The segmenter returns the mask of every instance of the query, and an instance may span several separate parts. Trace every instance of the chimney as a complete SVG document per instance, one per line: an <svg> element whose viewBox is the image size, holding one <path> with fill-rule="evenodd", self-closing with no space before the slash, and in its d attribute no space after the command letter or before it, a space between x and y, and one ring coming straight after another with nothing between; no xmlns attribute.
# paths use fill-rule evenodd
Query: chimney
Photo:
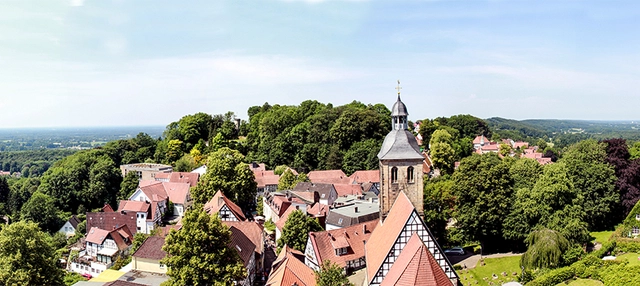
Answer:
<svg viewBox="0 0 640 286"><path fill-rule="evenodd" d="M358 207L355 207L354 209L355 213L358 213Z"/></svg>

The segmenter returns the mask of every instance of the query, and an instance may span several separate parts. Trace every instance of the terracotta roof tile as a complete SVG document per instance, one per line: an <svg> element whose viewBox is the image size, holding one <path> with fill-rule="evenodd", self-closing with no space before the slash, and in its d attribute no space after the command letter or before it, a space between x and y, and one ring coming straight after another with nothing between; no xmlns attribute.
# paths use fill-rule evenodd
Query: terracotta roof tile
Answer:
<svg viewBox="0 0 640 286"><path fill-rule="evenodd" d="M223 221L223 224L236 229L243 233L255 246L255 252L261 255L264 250L263 227L256 222L244 221Z"/></svg>
<svg viewBox="0 0 640 286"><path fill-rule="evenodd" d="M162 250L162 248L165 242L165 238L160 236L149 236L133 255L134 257L141 258L157 260L161 260L166 256L166 252Z"/></svg>
<svg viewBox="0 0 640 286"><path fill-rule="evenodd" d="M378 170L368 170L364 171L357 171L353 173L350 177L352 181L352 183L357 184L369 183L370 182L375 183L379 183L380 181L380 171Z"/></svg>
<svg viewBox="0 0 640 286"><path fill-rule="evenodd" d="M320 171L312 171L308 173L308 178L310 182L314 183L337 184L351 184L351 179L341 170L324 170Z"/></svg>
<svg viewBox="0 0 640 286"><path fill-rule="evenodd" d="M139 187L141 190L151 201L156 202L164 200L168 198L163 182L156 182L153 184L151 184L144 186Z"/></svg>
<svg viewBox="0 0 640 286"><path fill-rule="evenodd" d="M125 213L119 212L100 212L94 213L88 211L86 220L87 224L86 226L88 231L89 230L94 227L96 227L105 230L112 230L125 225L127 226L129 230L137 230L136 213L132 212Z"/></svg>
<svg viewBox="0 0 640 286"><path fill-rule="evenodd" d="M329 206L328 205L320 204L319 202L314 204L313 205L313 206L307 208L307 214L314 217L325 216L326 216L329 210Z"/></svg>
<svg viewBox="0 0 640 286"><path fill-rule="evenodd" d="M346 267L346 262L360 258L365 256L365 241L368 241L371 235L378 223L376 220L363 223L344 228L319 232L313 232L309 234L309 238L316 254L319 264L322 264L324 260L329 260L343 267ZM349 246L348 253L337 257L335 251L335 247L344 247Z"/></svg>
<svg viewBox="0 0 640 286"><path fill-rule="evenodd" d="M237 251L244 264L246 268L249 264L253 255L254 257L256 246L241 230L234 226L230 226L231 236L231 240L228 247Z"/></svg>
<svg viewBox="0 0 640 286"><path fill-rule="evenodd" d="M279 219L275 224L278 229L283 230L283 228L289 215L294 211L296 210L296 208L291 206L289 206L285 212L281 215Z"/></svg>
<svg viewBox="0 0 640 286"><path fill-rule="evenodd" d="M162 182L163 186L168 197L170 201L176 204L185 204L191 187L189 183L185 182Z"/></svg>
<svg viewBox="0 0 640 286"><path fill-rule="evenodd" d="M333 185L339 197L341 197L349 195L362 195L362 186L358 184L335 184Z"/></svg>
<svg viewBox="0 0 640 286"><path fill-rule="evenodd" d="M407 243L380 285L382 286L403 285L420 285L429 286L433 285L442 286L454 286L438 263L416 233L414 233Z"/></svg>
<svg viewBox="0 0 640 286"><path fill-rule="evenodd" d="M256 183L258 188L263 188L267 186L268 185L277 185L279 182L280 175L275 175L273 171L254 171L254 175Z"/></svg>
<svg viewBox="0 0 640 286"><path fill-rule="evenodd" d="M121 200L119 204L118 212L124 211L143 212L149 212L150 207L150 203L146 202L136 201L125 200Z"/></svg>
<svg viewBox="0 0 640 286"><path fill-rule="evenodd" d="M183 172L172 172L169 178L169 182L176 183L188 183L190 187L193 187L197 185L199 178L199 174L197 173ZM157 179L157 174L156 177Z"/></svg>
<svg viewBox="0 0 640 286"><path fill-rule="evenodd" d="M296 258L296 251L293 250L285 246L281 251L273 265L273 269L266 283L266 286L289 286L293 285L304 286L316 286L314 271L302 262ZM298 256L302 253L297 252Z"/></svg>

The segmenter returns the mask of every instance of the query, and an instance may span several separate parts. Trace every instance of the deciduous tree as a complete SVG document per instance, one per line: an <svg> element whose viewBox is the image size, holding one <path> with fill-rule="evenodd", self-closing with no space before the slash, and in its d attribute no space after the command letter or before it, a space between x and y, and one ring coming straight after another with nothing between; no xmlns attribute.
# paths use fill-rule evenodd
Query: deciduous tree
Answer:
<svg viewBox="0 0 640 286"><path fill-rule="evenodd" d="M22 221L11 224L0 231L0 285L63 285L63 270L58 265L58 258L55 253L55 249L51 245L51 239L48 235L41 231L35 223Z"/></svg>
<svg viewBox="0 0 640 286"><path fill-rule="evenodd" d="M315 271L316 286L353 286L353 284L349 282L348 277L344 273L343 268L329 260L324 260L319 271Z"/></svg>
<svg viewBox="0 0 640 286"><path fill-rule="evenodd" d="M242 280L245 276L246 271L236 249L227 247L231 240L231 232L221 221L217 215L209 215L199 204L186 213L182 221L182 227L179 231L172 230L166 239L163 249L168 254L161 262L168 266L168 278L167 285L232 285L233 281Z"/></svg>
<svg viewBox="0 0 640 286"><path fill-rule="evenodd" d="M278 245L281 249L285 244L294 249L304 252L309 232L321 231L323 229L316 220L316 219L309 217L300 210L294 210L288 217L283 228L281 237L278 241Z"/></svg>

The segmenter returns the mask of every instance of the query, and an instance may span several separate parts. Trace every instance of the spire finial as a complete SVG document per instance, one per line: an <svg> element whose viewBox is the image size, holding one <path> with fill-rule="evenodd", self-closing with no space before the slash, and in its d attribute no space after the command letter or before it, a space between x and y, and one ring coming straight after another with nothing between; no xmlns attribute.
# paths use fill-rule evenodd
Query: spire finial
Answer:
<svg viewBox="0 0 640 286"><path fill-rule="evenodd" d="M398 92L398 101L400 101L400 92L401 94L400 90L402 89L400 85L400 81L398 80L397 79L398 86L396 88Z"/></svg>

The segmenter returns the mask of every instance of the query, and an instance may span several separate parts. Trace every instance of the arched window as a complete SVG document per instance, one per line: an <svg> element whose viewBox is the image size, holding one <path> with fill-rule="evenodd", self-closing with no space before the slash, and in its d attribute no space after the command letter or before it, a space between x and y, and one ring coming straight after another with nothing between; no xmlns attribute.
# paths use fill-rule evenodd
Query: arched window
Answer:
<svg viewBox="0 0 640 286"><path fill-rule="evenodd" d="M398 169L397 167L393 167L391 170L391 183L397 183L398 175Z"/></svg>
<svg viewBox="0 0 640 286"><path fill-rule="evenodd" d="M413 183L414 181L414 169L411 165L407 170L407 182L409 183Z"/></svg>

